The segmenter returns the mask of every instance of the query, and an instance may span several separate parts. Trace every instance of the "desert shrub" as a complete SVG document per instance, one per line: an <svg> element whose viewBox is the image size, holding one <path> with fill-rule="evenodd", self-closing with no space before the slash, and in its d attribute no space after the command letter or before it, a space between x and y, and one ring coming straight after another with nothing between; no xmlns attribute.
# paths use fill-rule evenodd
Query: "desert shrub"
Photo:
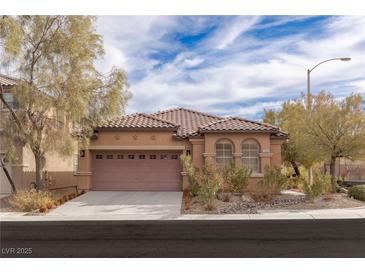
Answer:
<svg viewBox="0 0 365 274"><path fill-rule="evenodd" d="M242 193L247 189L248 182L248 178L249 178L252 172L247 166L238 166L240 167L235 167L233 170L231 180L231 185L232 191Z"/></svg>
<svg viewBox="0 0 365 274"><path fill-rule="evenodd" d="M192 160L190 155L181 155L180 158L182 164L185 172L186 172L188 179L189 185L189 189L191 193L193 196L197 196L199 191L199 185L196 180L196 176L197 168L193 165Z"/></svg>
<svg viewBox="0 0 365 274"><path fill-rule="evenodd" d="M271 189L267 188L263 181L261 181L263 180L259 181L254 189L251 189L249 193L253 200L256 201L269 201L273 199L274 193Z"/></svg>
<svg viewBox="0 0 365 274"><path fill-rule="evenodd" d="M204 206L208 210L212 210L214 205L214 201L216 197L217 193L222 186L223 182L223 177L221 173L214 167L206 163L202 168L198 170L195 177L198 183L199 181L199 188L198 195L199 199Z"/></svg>
<svg viewBox="0 0 365 274"><path fill-rule="evenodd" d="M287 179L285 186L286 189L294 189L303 190L306 182L306 176L301 175L300 177L294 176L292 176L288 178Z"/></svg>
<svg viewBox="0 0 365 274"><path fill-rule="evenodd" d="M304 191L308 198L312 199L318 197L324 193L330 191L331 187L331 176L322 172L315 172L313 176L313 184L311 185L306 181L304 184Z"/></svg>
<svg viewBox="0 0 365 274"><path fill-rule="evenodd" d="M190 191L188 189L184 189L183 194L184 209L187 210L191 209L190 208L190 199L191 201L190 197L191 199L190 195Z"/></svg>
<svg viewBox="0 0 365 274"><path fill-rule="evenodd" d="M279 194L281 190L285 187L287 180L286 176L281 172L281 168L277 167L265 167L264 170L264 177L262 181L263 186L264 186L268 189L270 189L273 193L274 194Z"/></svg>
<svg viewBox="0 0 365 274"><path fill-rule="evenodd" d="M359 185L357 186L351 186L353 187L349 188L348 195L350 197L352 197L359 200L364 201L365 201L365 185Z"/></svg>
<svg viewBox="0 0 365 274"><path fill-rule="evenodd" d="M275 195L280 194L280 192L285 186L287 181L287 177L282 173L280 167L264 167L264 175L263 179L258 182L255 189L250 191L250 194L253 199L257 201L263 201L272 200Z"/></svg>
<svg viewBox="0 0 365 274"><path fill-rule="evenodd" d="M42 208L42 210L47 211L49 206L51 209L56 203L56 201L49 192L44 191L28 190L22 190L24 191L19 191L15 194L10 197L9 202L11 206L18 210L26 212L31 212L29 211L37 210Z"/></svg>
<svg viewBox="0 0 365 274"><path fill-rule="evenodd" d="M246 190L248 183L248 179L250 176L252 172L247 166L240 166L236 167L233 162L231 164L225 167L224 168L222 172L224 180L224 185L226 185L231 191L235 192L242 193ZM224 188L223 191L225 190Z"/></svg>

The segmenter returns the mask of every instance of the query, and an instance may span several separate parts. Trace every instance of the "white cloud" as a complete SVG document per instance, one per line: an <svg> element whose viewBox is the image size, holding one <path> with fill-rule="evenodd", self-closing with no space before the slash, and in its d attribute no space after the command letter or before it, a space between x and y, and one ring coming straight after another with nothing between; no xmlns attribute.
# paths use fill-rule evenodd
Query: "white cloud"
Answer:
<svg viewBox="0 0 365 274"><path fill-rule="evenodd" d="M210 38L208 42L210 46L221 50L232 44L240 35L251 28L255 24L260 20L260 17L254 16L250 16L246 17L242 16L238 16L231 20L227 20L219 30Z"/></svg>
<svg viewBox="0 0 365 274"><path fill-rule="evenodd" d="M223 17L227 21L218 24L218 28L194 48L185 48L170 34L175 32L197 34L218 23L209 17L132 17L102 18L100 29L104 35L108 54L103 65L106 69L111 64L123 66L128 72L143 71L143 76L132 83L131 88L134 96L129 105L128 112L135 111L149 112L176 106L184 106L225 115L241 115L250 118L257 118L264 108L275 107L283 100L297 96L306 89L306 70L320 61L333 57L344 56L353 57L351 62L332 62L317 68L312 74L312 88L314 92L329 88L340 96L354 92L364 92L365 70L365 17L348 17L333 17L324 22L320 29L308 29L280 38L263 39L245 36L245 33L253 28L259 29L306 19L301 17L283 17L279 20L263 24L258 17L238 17L234 19ZM172 61L162 62L155 58L151 58L149 54L155 52L168 52L175 49L178 53ZM237 107L242 104L246 107ZM247 106L247 102L253 103Z"/></svg>

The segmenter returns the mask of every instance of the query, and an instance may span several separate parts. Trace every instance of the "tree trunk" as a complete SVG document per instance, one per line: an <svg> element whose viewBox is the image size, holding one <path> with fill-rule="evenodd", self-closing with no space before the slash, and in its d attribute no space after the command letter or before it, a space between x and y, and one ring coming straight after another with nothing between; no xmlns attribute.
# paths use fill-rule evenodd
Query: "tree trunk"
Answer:
<svg viewBox="0 0 365 274"><path fill-rule="evenodd" d="M16 188L14 183L6 167L5 168L5 164L3 160L2 156L0 156L0 163L5 174L11 186L13 194L14 193L16 193Z"/></svg>
<svg viewBox="0 0 365 274"><path fill-rule="evenodd" d="M310 168L309 166L308 173L308 182L311 187L313 184L313 170L312 165Z"/></svg>
<svg viewBox="0 0 365 274"><path fill-rule="evenodd" d="M43 170L42 155L39 153L34 153L35 161L35 174L36 178L35 181L37 189L44 189L44 187L42 179L42 168Z"/></svg>
<svg viewBox="0 0 365 274"><path fill-rule="evenodd" d="M336 157L331 157L330 166L331 183L332 189L332 193L336 193L336 190L337 184L335 170Z"/></svg>
<svg viewBox="0 0 365 274"><path fill-rule="evenodd" d="M294 170L297 177L300 177L300 171L298 166L296 162L294 161L292 161L290 162Z"/></svg>

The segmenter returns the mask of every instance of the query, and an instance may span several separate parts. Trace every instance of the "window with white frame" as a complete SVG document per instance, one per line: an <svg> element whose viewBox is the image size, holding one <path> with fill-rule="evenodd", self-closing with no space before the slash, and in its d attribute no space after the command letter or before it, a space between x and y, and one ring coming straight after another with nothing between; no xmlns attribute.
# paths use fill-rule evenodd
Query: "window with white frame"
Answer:
<svg viewBox="0 0 365 274"><path fill-rule="evenodd" d="M233 160L233 147L232 143L228 140L222 140L217 143L216 144L216 163L220 165L226 165L230 164Z"/></svg>
<svg viewBox="0 0 365 274"><path fill-rule="evenodd" d="M259 158L259 150L260 152L259 144L254 140L248 140L243 143L242 142L241 150L242 156L241 161L242 165L246 165L247 166L251 169L253 173L259 173L260 169Z"/></svg>

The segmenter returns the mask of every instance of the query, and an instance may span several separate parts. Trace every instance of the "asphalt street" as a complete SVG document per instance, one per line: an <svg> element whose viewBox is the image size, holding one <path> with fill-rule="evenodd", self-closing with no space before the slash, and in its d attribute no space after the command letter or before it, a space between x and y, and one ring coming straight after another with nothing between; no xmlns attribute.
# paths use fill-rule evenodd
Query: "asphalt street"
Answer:
<svg viewBox="0 0 365 274"><path fill-rule="evenodd" d="M319 220L176 220L142 221L81 221L1 222L1 257L7 257L158 257L167 258L186 257L190 258L213 257L365 257L365 219L323 219Z"/></svg>

